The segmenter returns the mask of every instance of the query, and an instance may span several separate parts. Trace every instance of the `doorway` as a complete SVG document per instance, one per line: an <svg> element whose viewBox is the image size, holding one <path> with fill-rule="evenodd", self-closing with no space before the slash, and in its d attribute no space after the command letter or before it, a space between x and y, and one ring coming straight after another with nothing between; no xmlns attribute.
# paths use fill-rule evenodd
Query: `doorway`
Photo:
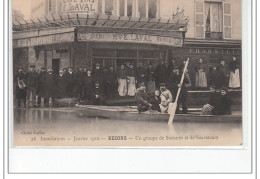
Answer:
<svg viewBox="0 0 260 179"><path fill-rule="evenodd" d="M52 59L52 65L53 73L54 75L58 75L59 73L60 63L60 59Z"/></svg>

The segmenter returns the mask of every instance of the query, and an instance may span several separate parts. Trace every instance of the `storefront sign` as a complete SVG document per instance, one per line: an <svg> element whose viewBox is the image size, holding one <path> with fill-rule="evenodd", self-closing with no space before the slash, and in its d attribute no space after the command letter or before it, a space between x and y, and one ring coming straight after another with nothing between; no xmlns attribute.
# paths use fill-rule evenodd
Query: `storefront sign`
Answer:
<svg viewBox="0 0 260 179"><path fill-rule="evenodd" d="M138 43L142 43L153 44L162 45L177 46L181 47L183 44L183 40L182 38L164 37L152 35L131 34L119 33L79 33L78 36L78 40L81 41L91 41L110 42L119 42Z"/></svg>
<svg viewBox="0 0 260 179"><path fill-rule="evenodd" d="M220 54L224 55L222 54L231 55L239 55L241 54L241 50L237 49L225 49L209 48L190 48L189 51L190 54L201 54L199 55L206 54Z"/></svg>
<svg viewBox="0 0 260 179"><path fill-rule="evenodd" d="M92 13L97 12L98 4L98 0L62 0L62 11L65 12L69 13L72 12L83 12Z"/></svg>
<svg viewBox="0 0 260 179"><path fill-rule="evenodd" d="M44 36L28 38L24 39L13 40L13 46L14 48L25 47L35 46L51 44L62 43L69 42L73 42L74 40L74 32L70 32L70 33L57 34L53 35Z"/></svg>

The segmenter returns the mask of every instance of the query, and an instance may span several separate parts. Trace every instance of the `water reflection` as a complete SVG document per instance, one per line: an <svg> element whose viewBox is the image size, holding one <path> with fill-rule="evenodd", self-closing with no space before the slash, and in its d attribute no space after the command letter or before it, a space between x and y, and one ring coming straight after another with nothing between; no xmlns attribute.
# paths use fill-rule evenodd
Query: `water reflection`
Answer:
<svg viewBox="0 0 260 179"><path fill-rule="evenodd" d="M234 138L238 141L242 139L242 127L241 123L203 123L181 122L175 122L169 127L167 122L143 121L133 121L113 120L105 118L85 116L73 109L61 109L57 110L51 109L14 109L14 137L18 136L23 130L41 130L46 131L50 134L61 135L94 135L98 136L119 135L123 135L134 136L138 135L143 136L189 136L194 135L218 136L224 138L228 141Z"/></svg>

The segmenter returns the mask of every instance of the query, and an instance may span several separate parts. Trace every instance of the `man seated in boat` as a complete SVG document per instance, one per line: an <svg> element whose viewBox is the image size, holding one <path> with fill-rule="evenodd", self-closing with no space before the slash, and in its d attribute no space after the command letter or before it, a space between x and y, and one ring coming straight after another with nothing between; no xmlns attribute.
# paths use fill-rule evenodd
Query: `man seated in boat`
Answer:
<svg viewBox="0 0 260 179"><path fill-rule="evenodd" d="M210 85L210 93L208 103L203 106L201 113L201 115L212 115L213 110L216 105L216 103L218 98L218 94L216 90L216 86L212 85L211 87Z"/></svg>
<svg viewBox="0 0 260 179"><path fill-rule="evenodd" d="M169 104L170 103L172 102L172 96L171 92L167 89L166 90L166 86L165 83L161 83L160 85L160 89L161 95L160 94L161 100L160 106L161 112L166 113L167 113Z"/></svg>
<svg viewBox="0 0 260 179"><path fill-rule="evenodd" d="M152 104L148 102L149 99L147 93L145 91L146 87L145 89L145 85L146 84L143 83L139 84L139 88L138 88L136 93L135 96L135 97L137 101L137 111L138 109L139 113L144 112L150 109L151 109L152 105Z"/></svg>

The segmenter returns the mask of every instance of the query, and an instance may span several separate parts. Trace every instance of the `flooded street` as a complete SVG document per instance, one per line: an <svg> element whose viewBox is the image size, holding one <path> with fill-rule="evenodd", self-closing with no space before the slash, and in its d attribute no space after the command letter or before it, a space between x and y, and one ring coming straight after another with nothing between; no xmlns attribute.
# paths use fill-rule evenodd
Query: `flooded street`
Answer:
<svg viewBox="0 0 260 179"><path fill-rule="evenodd" d="M14 109L14 120L13 127L14 131L13 144L15 146L80 146L84 147L91 146L202 146L223 145L227 146L234 145L242 145L242 123L201 123L179 122L174 122L172 126L168 126L167 122L130 121L115 120L99 117L89 116L85 116L74 108L61 108L51 109Z"/></svg>

